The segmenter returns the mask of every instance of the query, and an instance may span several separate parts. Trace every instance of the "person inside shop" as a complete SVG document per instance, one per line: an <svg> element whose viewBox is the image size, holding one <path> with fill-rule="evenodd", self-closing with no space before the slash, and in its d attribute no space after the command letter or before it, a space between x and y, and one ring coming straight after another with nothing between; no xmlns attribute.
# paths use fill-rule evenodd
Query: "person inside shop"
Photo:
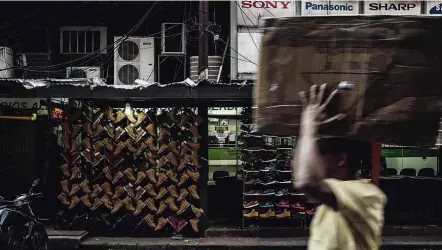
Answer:
<svg viewBox="0 0 442 250"><path fill-rule="evenodd" d="M316 84L312 86L308 95L304 92L299 93L303 107L299 137L294 151L293 172L293 177L295 188L305 193L307 197L321 204L317 209L310 227L310 234L308 249L319 250L338 249L342 250L367 249L379 249L381 242L381 235L384 218L384 208L386 204L386 196L378 187L367 180L357 180L355 176L360 166L363 143L341 138L319 138L318 133L319 127L325 124L343 121L347 118L343 114L327 115L330 111L327 107L337 94L339 90L335 90L329 95L325 97L326 83L318 88Z"/></svg>

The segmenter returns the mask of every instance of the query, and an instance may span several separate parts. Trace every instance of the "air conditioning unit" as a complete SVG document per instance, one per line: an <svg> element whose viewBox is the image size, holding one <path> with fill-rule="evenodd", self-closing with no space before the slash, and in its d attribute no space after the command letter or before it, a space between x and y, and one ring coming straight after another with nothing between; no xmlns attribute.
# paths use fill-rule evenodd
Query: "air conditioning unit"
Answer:
<svg viewBox="0 0 442 250"><path fill-rule="evenodd" d="M83 67L70 67L66 68L66 78L88 78L101 77L100 72L100 67L94 66L89 66L91 67L85 66L81 66Z"/></svg>
<svg viewBox="0 0 442 250"><path fill-rule="evenodd" d="M130 37L126 39L122 39L122 37L114 37L114 84L119 85L132 85L138 78L148 82L155 82L155 58L154 37Z"/></svg>

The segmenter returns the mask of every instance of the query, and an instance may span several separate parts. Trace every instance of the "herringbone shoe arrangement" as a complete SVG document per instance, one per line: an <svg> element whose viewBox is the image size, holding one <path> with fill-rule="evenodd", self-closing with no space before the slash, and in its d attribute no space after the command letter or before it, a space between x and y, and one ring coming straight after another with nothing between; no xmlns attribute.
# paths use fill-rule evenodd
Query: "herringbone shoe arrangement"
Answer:
<svg viewBox="0 0 442 250"><path fill-rule="evenodd" d="M129 215L137 216L142 224L146 224L154 231L161 231L168 225L177 233L187 231L183 228L190 224L189 231L199 232L199 218L205 213L198 206L200 198L198 188L200 164L198 154L200 147L198 141L201 137L198 128L204 121L190 109L136 110L127 105L124 110L117 110L109 107L98 109L87 107L81 109L73 108L67 112L69 118L61 123L63 144L64 151L62 155L65 161L60 167L63 178L61 182L61 192L58 198L66 209L72 211L89 211L92 217L103 212L121 220Z"/></svg>

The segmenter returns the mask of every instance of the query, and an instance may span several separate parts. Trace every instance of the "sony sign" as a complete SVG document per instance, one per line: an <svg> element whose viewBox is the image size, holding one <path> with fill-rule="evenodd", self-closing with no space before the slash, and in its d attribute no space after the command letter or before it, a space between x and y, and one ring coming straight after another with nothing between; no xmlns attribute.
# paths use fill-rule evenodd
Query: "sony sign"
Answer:
<svg viewBox="0 0 442 250"><path fill-rule="evenodd" d="M364 14L371 15L421 15L421 1L364 1Z"/></svg>
<svg viewBox="0 0 442 250"><path fill-rule="evenodd" d="M240 26L259 27L263 27L263 18L272 17L295 16L295 0L287 1L257 1L249 0L247 1L232 1L232 4L237 4L237 25Z"/></svg>
<svg viewBox="0 0 442 250"><path fill-rule="evenodd" d="M426 2L426 5L427 9L426 13L432 15L442 15L442 2L438 1L440 2Z"/></svg>
<svg viewBox="0 0 442 250"><path fill-rule="evenodd" d="M359 14L359 5L358 1L312 1L302 0L301 16L324 15L355 15Z"/></svg>

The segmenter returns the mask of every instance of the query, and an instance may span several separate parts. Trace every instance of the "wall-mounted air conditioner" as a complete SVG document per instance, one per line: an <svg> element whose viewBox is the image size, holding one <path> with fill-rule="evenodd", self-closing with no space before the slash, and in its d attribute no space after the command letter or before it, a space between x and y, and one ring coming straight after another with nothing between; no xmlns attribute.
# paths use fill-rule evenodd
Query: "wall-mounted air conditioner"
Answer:
<svg viewBox="0 0 442 250"><path fill-rule="evenodd" d="M155 58L154 37L130 37L126 39L122 39L122 37L114 37L114 84L132 85L138 78L148 82L155 82Z"/></svg>
<svg viewBox="0 0 442 250"><path fill-rule="evenodd" d="M66 78L88 78L101 77L100 72L100 67L94 66L83 66L81 67L67 67L66 70Z"/></svg>

